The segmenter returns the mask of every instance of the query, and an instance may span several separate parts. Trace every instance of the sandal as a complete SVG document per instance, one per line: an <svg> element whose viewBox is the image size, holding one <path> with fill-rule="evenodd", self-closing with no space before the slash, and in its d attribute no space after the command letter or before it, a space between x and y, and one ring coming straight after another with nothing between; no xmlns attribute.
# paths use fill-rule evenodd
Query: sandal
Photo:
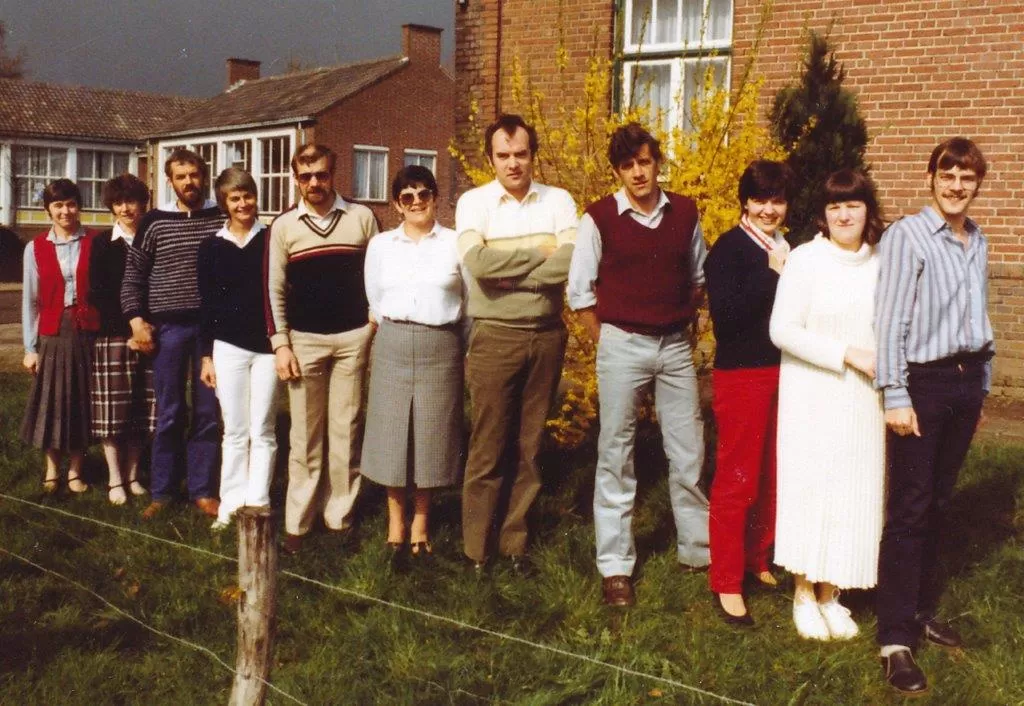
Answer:
<svg viewBox="0 0 1024 706"><path fill-rule="evenodd" d="M415 558L425 558L432 555L432 546L429 541L425 540L424 541L414 542L411 545L411 555Z"/></svg>
<svg viewBox="0 0 1024 706"><path fill-rule="evenodd" d="M80 474L77 474L73 477L69 475L67 480L68 484L68 488L72 493L79 494L85 493L89 490L90 486L82 480ZM73 486L72 483L78 483L78 486Z"/></svg>
<svg viewBox="0 0 1024 706"><path fill-rule="evenodd" d="M147 489L137 480L131 480L129 484L129 488L132 495L137 496L142 496L147 494Z"/></svg>
<svg viewBox="0 0 1024 706"><path fill-rule="evenodd" d="M47 495L53 495L59 490L59 477L54 477L52 478L44 478L42 485L43 492Z"/></svg>
<svg viewBox="0 0 1024 706"><path fill-rule="evenodd" d="M117 506L124 505L127 500L127 496L125 492L123 483L108 486L108 499L111 504Z"/></svg>

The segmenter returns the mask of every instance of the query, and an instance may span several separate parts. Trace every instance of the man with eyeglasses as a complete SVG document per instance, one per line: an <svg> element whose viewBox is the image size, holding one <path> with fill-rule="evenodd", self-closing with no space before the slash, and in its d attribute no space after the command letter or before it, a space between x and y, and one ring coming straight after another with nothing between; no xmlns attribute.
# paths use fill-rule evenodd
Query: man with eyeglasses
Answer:
<svg viewBox="0 0 1024 706"><path fill-rule="evenodd" d="M510 559L513 570L521 571L527 546L527 514L541 486L538 458L547 417L559 379L567 334L562 323L563 293L576 236L577 214L574 200L565 190L536 183L532 179L534 159L538 148L536 131L517 115L503 115L485 130L484 144L497 179L462 195L456 207L457 249L467 276L467 313L474 321L468 347L466 375L472 405L471 432L463 492L463 549L477 572L482 572L489 557L491 526L498 520L497 553ZM497 517L504 489L507 501L503 519Z"/></svg>
<svg viewBox="0 0 1024 706"><path fill-rule="evenodd" d="M326 146L311 144L300 147L290 164L302 198L297 205L279 215L271 225L267 262L267 300L268 326L279 378L288 383L291 420L288 488L286 496L284 552L296 554L320 512L328 530L345 531L351 527L353 506L360 486L358 463L362 432L359 417L369 346L375 326L368 319L368 305L363 282L366 249L369 239L379 231L374 215L367 207L345 201L334 189L335 154ZM323 477L325 427L329 454L327 475Z"/></svg>
<svg viewBox="0 0 1024 706"><path fill-rule="evenodd" d="M927 690L927 679L912 655L920 637L945 648L962 647L960 634L936 617L941 590L937 561L937 548L942 523L958 474L981 416L983 401L990 388L993 333L987 310L987 240L967 213L988 170L984 156L971 140L958 136L940 143L932 152L926 174L932 202L917 214L898 220L887 230L880 244L880 279L876 296L875 328L878 341L876 384L883 392L888 438L888 481L885 522L880 549L877 593L878 641L886 681L901 693L918 694Z"/></svg>

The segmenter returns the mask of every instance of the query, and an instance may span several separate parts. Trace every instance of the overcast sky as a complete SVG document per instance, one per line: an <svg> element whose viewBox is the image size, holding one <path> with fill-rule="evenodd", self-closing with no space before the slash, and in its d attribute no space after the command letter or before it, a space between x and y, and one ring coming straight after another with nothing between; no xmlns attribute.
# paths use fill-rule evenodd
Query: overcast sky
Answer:
<svg viewBox="0 0 1024 706"><path fill-rule="evenodd" d="M225 58L236 57L259 60L263 77L283 72L291 58L311 67L336 64L401 53L401 24L410 23L442 27L442 61L450 64L454 41L454 2L450 0L261 0L234 2L203 0L0 0L0 20L6 24L8 49L25 49L28 80L85 85L181 95L210 96L225 89Z"/></svg>

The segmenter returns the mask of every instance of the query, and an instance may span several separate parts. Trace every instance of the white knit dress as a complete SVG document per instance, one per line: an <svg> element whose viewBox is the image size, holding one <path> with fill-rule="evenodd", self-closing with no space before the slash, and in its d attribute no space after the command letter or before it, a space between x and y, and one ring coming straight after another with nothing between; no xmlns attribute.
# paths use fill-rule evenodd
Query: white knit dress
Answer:
<svg viewBox="0 0 1024 706"><path fill-rule="evenodd" d="M820 234L811 242L792 251L780 279L770 324L771 339L782 351L779 398L777 460L777 506L775 563L796 574L803 574L812 582L829 582L840 588L869 588L876 584L878 552L883 524L885 430L881 398L868 377L843 363L847 346L876 349L872 326L874 293L878 276L878 258L866 244L857 252L845 251Z"/></svg>

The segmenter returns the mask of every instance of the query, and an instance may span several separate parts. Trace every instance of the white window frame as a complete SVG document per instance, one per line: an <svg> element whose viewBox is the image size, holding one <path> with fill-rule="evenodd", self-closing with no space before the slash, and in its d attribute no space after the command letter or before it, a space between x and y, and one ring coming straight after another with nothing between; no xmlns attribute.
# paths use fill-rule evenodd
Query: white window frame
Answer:
<svg viewBox="0 0 1024 706"><path fill-rule="evenodd" d="M68 178L77 183L80 179L77 168L79 150L83 150L123 154L128 157L128 172L134 174L138 171L138 154L133 146L104 143L72 142L61 142L37 139L21 139L4 144L0 153L0 209L4 223L9 223L11 218L10 211L12 207L16 211L43 211L41 200L34 205L22 205L17 202L16 152L21 148L47 148L66 152L63 173L53 175L48 181L58 178ZM98 210L105 211L101 206Z"/></svg>
<svg viewBox="0 0 1024 706"><path fill-rule="evenodd" d="M159 164L155 166L158 175L157 196L156 204L161 205L169 203L174 197L174 192L168 181L163 175L163 165L173 149L181 147L194 151L198 145L216 144L216 168L229 164L230 148L234 143L248 143L249 171L258 186L260 201L260 215L266 220L291 207L294 202L296 193L294 179L291 173L290 161L297 145L303 144L299 131L292 127L263 130L201 135L190 137L170 138L158 144ZM286 138L284 166L285 172L265 173L262 157L262 140ZM265 208L264 178L287 177L287 183L280 210ZM212 185L218 174L211 171L210 198L215 199Z"/></svg>
<svg viewBox="0 0 1024 706"><path fill-rule="evenodd" d="M353 148L352 177L352 196L354 200L373 203L388 203L388 185L387 181L389 157L389 148L380 146L356 144ZM384 162L383 179L378 185L380 193L380 198L373 198L373 186L370 182L371 176L368 162L366 185L357 183L356 174L356 164L362 155L369 157L376 154L383 155Z"/></svg>
<svg viewBox="0 0 1024 706"><path fill-rule="evenodd" d="M637 0L623 0L624 13L622 29L622 58L619 77L621 90L619 94L622 108L632 107L633 77L638 66L667 65L671 67L669 104L661 127L690 129L690 103L693 96L686 78L688 69L704 71L710 63L724 65L722 86L727 89L731 84L731 62L735 0L729 3L729 17L725 19L727 30L725 36L715 39L708 37L711 22L705 22L712 0L676 0L676 18L680 36L673 41L649 41L635 42L632 33L634 15ZM683 16L684 4L702 3L702 35L691 41L684 37ZM656 27L658 0L651 0L653 19L644 35L650 34L650 27Z"/></svg>
<svg viewBox="0 0 1024 706"><path fill-rule="evenodd" d="M220 172L220 146L219 142L214 140L195 143L192 149L198 154L207 162L209 173L209 178L207 198L216 200L213 184Z"/></svg>
<svg viewBox="0 0 1024 706"><path fill-rule="evenodd" d="M410 164L410 157L414 159L411 163L425 166L429 169L436 179L437 177L437 150L414 149L408 148L404 150L403 159L403 166L409 166ZM423 158L429 158L429 164L423 164Z"/></svg>
<svg viewBox="0 0 1024 706"><path fill-rule="evenodd" d="M632 36L633 18L635 10L635 0L624 0L623 51L627 55L632 54L670 52L681 50L705 54L710 50L732 49L733 36L733 18L735 14L735 0L730 5L730 15L728 19L728 36L716 39L708 37L709 24L703 21L708 15L711 0L677 0L676 19L682 34L683 29L683 5L695 2L703 2L701 36L693 43L681 35L678 40L661 42L649 41L634 42ZM657 0L652 0L652 21L648 26L648 33L650 27L656 27L657 19Z"/></svg>
<svg viewBox="0 0 1024 706"><path fill-rule="evenodd" d="M53 145L16 144L13 149L12 156L13 192L13 200L16 207L20 209L43 209L41 196L37 197L45 186L56 179L64 177L70 178L71 168L70 150L65 147ZM23 173L19 172L18 166L19 160L18 153L24 150L46 150L46 173L32 173L30 169ZM63 165L55 171L50 170L55 152L63 153ZM27 202L20 201L21 181L29 181L26 191Z"/></svg>
<svg viewBox="0 0 1024 706"><path fill-rule="evenodd" d="M704 57L684 57L664 59L632 60L623 62L622 74L624 106L632 106L634 84L633 75L638 66L670 65L671 69L670 76L670 102L664 118L668 126L680 126L684 131L692 128L690 110L691 99L695 96L686 93L690 83L685 82L687 71L690 67L703 73L710 63L719 63L725 66L722 86L729 87L731 80L731 62L729 57ZM651 125L655 124L651 115Z"/></svg>
<svg viewBox="0 0 1024 706"><path fill-rule="evenodd" d="M107 210L102 201L102 185L109 180L126 172L130 167L130 154L126 152L113 150L89 148L82 148L77 150L76 161L76 170L78 174L77 183L82 195L81 210L103 211ZM88 159L87 154L104 154L124 157L125 163L124 169L115 168L108 170L110 173L91 176L84 176L84 167ZM94 195L96 200L91 204L86 202L91 200Z"/></svg>
<svg viewBox="0 0 1024 706"><path fill-rule="evenodd" d="M260 210L270 213L279 213L287 209L291 205L292 185L290 162L293 152L290 139L285 135L262 136L255 140L261 166L260 175L256 178L259 191L259 198ZM264 164L263 153L264 144L274 141L278 142L282 141L280 165L276 171L269 171L269 165Z"/></svg>

